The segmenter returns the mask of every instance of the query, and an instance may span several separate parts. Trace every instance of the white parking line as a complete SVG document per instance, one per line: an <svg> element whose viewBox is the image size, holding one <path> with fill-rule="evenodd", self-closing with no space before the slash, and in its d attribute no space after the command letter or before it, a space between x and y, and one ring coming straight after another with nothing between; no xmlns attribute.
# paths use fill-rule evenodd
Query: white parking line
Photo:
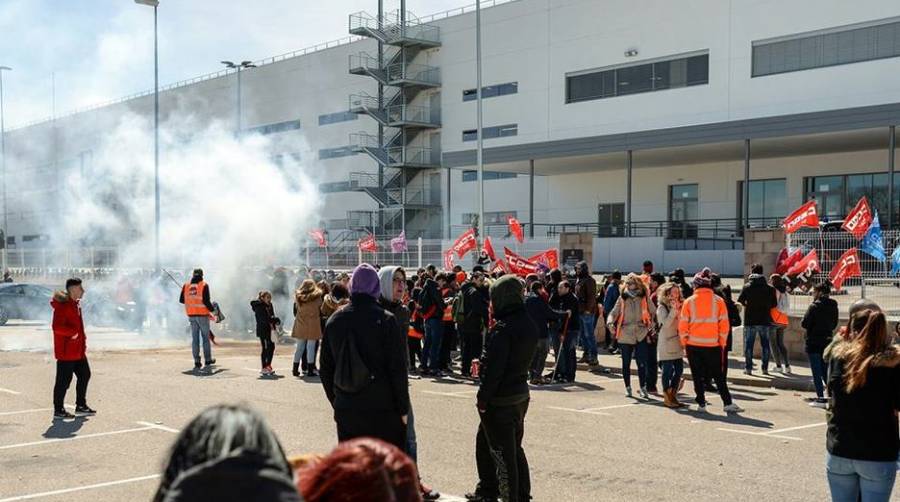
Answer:
<svg viewBox="0 0 900 502"><path fill-rule="evenodd" d="M150 480L160 478L159 474L150 475L120 480L70 488L24 495L17 496L0 499L0 502L13 502L40 498L99 488Z"/></svg>
<svg viewBox="0 0 900 502"><path fill-rule="evenodd" d="M8 416L12 415L32 413L39 412L44 412L53 411L53 408L38 408L36 409L31 409L15 411L5 412L0 412L0 416Z"/></svg>
<svg viewBox="0 0 900 502"><path fill-rule="evenodd" d="M146 426L150 428L157 429L159 430L176 434L180 433L181 431L177 429L167 427L157 423L153 423L144 421L138 421L137 424Z"/></svg>
<svg viewBox="0 0 900 502"><path fill-rule="evenodd" d="M471 390L452 392L443 392L427 390L423 390L420 392L428 394L442 396L468 399L477 394L478 390Z"/></svg>
<svg viewBox="0 0 900 502"><path fill-rule="evenodd" d="M591 409L578 409L552 406L548 406L549 410L550 409L562 411L566 411L596 415L607 416L611 416L611 414L598 411L594 411Z"/></svg>
<svg viewBox="0 0 900 502"><path fill-rule="evenodd" d="M11 389L0 388L0 392L15 395L21 395L21 393L16 391L10 390Z"/></svg>
<svg viewBox="0 0 900 502"><path fill-rule="evenodd" d="M4 450L32 446L71 441L82 439L115 435L137 432L156 429L157 427L144 426L139 428L126 429L114 431L81 435L65 438L53 438L44 440L0 446L0 450Z"/></svg>
<svg viewBox="0 0 900 502"><path fill-rule="evenodd" d="M768 431L762 432L743 430L724 428L719 428L716 430L756 436L770 437L773 438L800 441L804 440L802 438L782 435L780 433L822 426L826 425L826 423L822 422L821 423L817 423Z"/></svg>

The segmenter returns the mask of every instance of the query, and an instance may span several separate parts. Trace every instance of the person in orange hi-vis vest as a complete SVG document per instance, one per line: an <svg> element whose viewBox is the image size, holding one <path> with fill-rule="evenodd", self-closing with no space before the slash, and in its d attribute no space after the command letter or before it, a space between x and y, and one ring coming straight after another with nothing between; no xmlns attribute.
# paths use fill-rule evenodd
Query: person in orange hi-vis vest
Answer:
<svg viewBox="0 0 900 502"><path fill-rule="evenodd" d="M699 412L706 412L705 386L708 378L714 380L724 404L724 410L728 413L736 413L744 410L733 403L723 372L723 365L727 363L724 350L730 326L727 307L723 299L717 296L711 288L711 272L709 268L705 268L694 276L693 282L694 292L683 304L678 329L682 344L685 348L692 376Z"/></svg>
<svg viewBox="0 0 900 502"><path fill-rule="evenodd" d="M210 343L210 334L209 315L214 309L210 299L209 287L204 281L202 269L198 268L193 271L191 280L183 286L179 300L185 307L185 311L190 324L192 337L192 352L195 370L201 368L201 362L199 349L202 341L204 359L207 369L216 363L212 357Z"/></svg>

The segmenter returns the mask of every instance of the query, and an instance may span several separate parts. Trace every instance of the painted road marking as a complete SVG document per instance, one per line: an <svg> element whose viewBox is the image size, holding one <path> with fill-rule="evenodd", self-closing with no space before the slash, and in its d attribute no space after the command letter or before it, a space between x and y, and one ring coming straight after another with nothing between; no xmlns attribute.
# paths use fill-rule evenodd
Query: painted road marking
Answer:
<svg viewBox="0 0 900 502"><path fill-rule="evenodd" d="M0 416L8 416L12 415L32 413L39 412L44 412L53 411L53 408L37 408L35 409L31 409L15 411L5 412L0 412Z"/></svg>
<svg viewBox="0 0 900 502"><path fill-rule="evenodd" d="M0 392L15 395L21 395L21 393L16 391L10 390L11 389L0 388Z"/></svg>
<svg viewBox="0 0 900 502"><path fill-rule="evenodd" d="M119 485L157 479L161 476L157 474L150 475L113 481L64 489L17 496L0 499L0 502L13 502L40 498L93 489Z"/></svg>
<svg viewBox="0 0 900 502"><path fill-rule="evenodd" d="M467 399L477 394L478 390L469 390L453 392L444 392L427 390L423 390L420 392L434 395L450 397L461 398Z"/></svg>
<svg viewBox="0 0 900 502"><path fill-rule="evenodd" d="M749 435L769 437L780 439L802 441L802 438L782 435L780 433L816 427L820 427L827 424L824 422L805 425L762 432L722 428L718 428L718 430Z"/></svg>
<svg viewBox="0 0 900 502"><path fill-rule="evenodd" d="M163 430L167 432L179 432L172 429L167 428L151 423L142 427L105 432L81 435L65 438L54 438L37 441L0 446L0 450L12 449L30 446L35 446L53 443L72 441L82 439L107 436L116 435L152 430ZM139 422L139 424L146 424L146 422Z"/></svg>
<svg viewBox="0 0 900 502"><path fill-rule="evenodd" d="M591 409L578 409L552 406L548 406L549 410L550 409L562 411L568 411L572 412L590 414L594 415L611 416L611 414L599 411L595 411Z"/></svg>
<svg viewBox="0 0 900 502"><path fill-rule="evenodd" d="M172 433L177 434L181 432L180 430L164 426L158 423L154 423L143 421L138 421L137 424L146 426L150 428L157 429L163 431Z"/></svg>

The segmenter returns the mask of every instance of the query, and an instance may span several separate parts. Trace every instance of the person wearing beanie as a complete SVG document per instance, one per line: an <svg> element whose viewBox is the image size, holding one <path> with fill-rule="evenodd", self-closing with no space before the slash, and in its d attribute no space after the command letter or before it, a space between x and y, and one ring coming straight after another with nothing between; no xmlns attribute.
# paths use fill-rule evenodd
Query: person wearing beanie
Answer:
<svg viewBox="0 0 900 502"><path fill-rule="evenodd" d="M525 311L524 298L524 282L514 275L505 275L490 286L490 296L495 322L487 337L480 376L481 380L476 403L480 418L480 423L476 439L476 462L479 480L476 490L465 497L469 500L486 502L501 499L506 502L528 501L531 497L529 468L522 444L524 433L524 421L530 400L528 384L529 367L538 342L538 329Z"/></svg>
<svg viewBox="0 0 900 502"><path fill-rule="evenodd" d="M715 294L712 288L712 273L708 268L704 268L693 277L694 294L685 300L682 306L678 324L678 330L681 341L686 350L693 381L699 412L707 412L705 395L706 383L708 379L714 380L724 404L724 409L728 414L744 411L733 402L723 372L723 365L727 362L724 351L730 326L728 309L724 300Z"/></svg>
<svg viewBox="0 0 900 502"><path fill-rule="evenodd" d="M409 399L405 334L401 332L394 315L380 307L378 302L382 289L377 270L365 263L356 267L349 281L350 303L332 315L327 322L322 341L320 359L320 377L326 395L334 410L338 440L343 441L362 436L374 437L390 443L405 451L407 447L406 423L409 410Z"/></svg>
<svg viewBox="0 0 900 502"><path fill-rule="evenodd" d="M73 376L77 377L76 390L76 415L92 415L97 413L87 405L86 398L88 383L91 377L91 371L86 355L86 337L80 303L84 292L81 279L71 278L65 282L65 290L55 292L50 302L53 312L51 324L53 335L54 353L56 361L56 375L53 393L54 411L54 419L68 419L76 417L65 409L64 400Z"/></svg>

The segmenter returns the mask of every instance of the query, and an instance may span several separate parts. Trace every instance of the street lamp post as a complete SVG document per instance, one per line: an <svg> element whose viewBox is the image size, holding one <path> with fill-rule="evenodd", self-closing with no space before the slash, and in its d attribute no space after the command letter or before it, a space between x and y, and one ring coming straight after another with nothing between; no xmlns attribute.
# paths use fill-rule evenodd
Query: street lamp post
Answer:
<svg viewBox="0 0 900 502"><path fill-rule="evenodd" d="M481 4L480 0L476 0L476 80L477 114L477 124L476 128L477 134L477 163L479 214L478 224L482 240L487 237L487 229L484 216L484 177L483 154L483 119L482 96L482 62L481 29Z"/></svg>
<svg viewBox="0 0 900 502"><path fill-rule="evenodd" d="M3 71L11 71L11 68L4 66L0 66L0 171L2 171L3 223L2 264L3 271L5 272L7 267L7 244L8 240L7 236L8 232L7 198L6 185L7 187L6 166L5 141L4 115L3 102L3 78L2 80Z"/></svg>
<svg viewBox="0 0 900 502"><path fill-rule="evenodd" d="M145 5L153 7L154 15L154 186L155 208L154 233L154 263L156 272L160 271L161 266L160 261L160 247L159 243L160 239L160 194L159 171L159 86L158 41L158 0L133 0L138 4Z"/></svg>
<svg viewBox="0 0 900 502"><path fill-rule="evenodd" d="M229 69L235 69L237 74L236 76L237 82L236 95L236 117L235 121L236 127L236 135L240 136L242 129L242 103L241 80L241 70L244 69L254 68L257 66L250 61L243 61L237 64L231 61L221 61L221 63Z"/></svg>

